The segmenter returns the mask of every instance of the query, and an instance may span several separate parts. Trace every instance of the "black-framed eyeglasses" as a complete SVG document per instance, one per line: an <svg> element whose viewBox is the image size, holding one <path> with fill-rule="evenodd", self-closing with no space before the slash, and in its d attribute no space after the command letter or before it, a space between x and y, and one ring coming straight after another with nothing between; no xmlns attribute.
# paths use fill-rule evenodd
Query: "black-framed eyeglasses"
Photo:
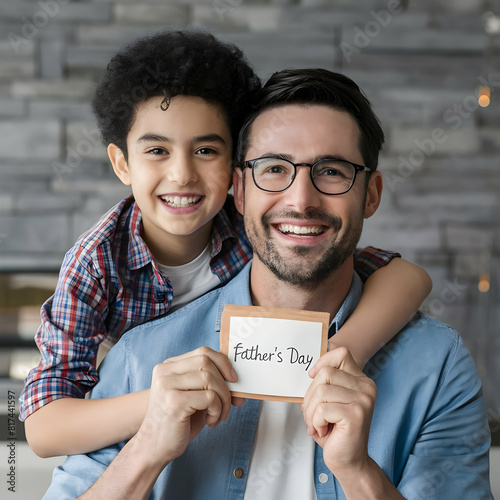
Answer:
<svg viewBox="0 0 500 500"><path fill-rule="evenodd" d="M275 157L262 157L243 162L244 167L251 168L254 182L257 187L265 192L283 192L291 186L296 176L297 167L304 166L310 167L310 175L313 185L319 192L329 195L338 195L346 193L352 188L358 172L371 171L370 168L344 160L334 159L321 159L313 164L305 163L294 163L286 159Z"/></svg>

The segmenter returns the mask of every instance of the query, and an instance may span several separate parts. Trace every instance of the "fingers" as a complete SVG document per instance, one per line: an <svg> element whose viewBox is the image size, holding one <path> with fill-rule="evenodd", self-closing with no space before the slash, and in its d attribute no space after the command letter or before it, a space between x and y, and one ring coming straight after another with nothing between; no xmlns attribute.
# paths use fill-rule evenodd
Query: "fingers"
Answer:
<svg viewBox="0 0 500 500"><path fill-rule="evenodd" d="M227 419L231 403L231 397L227 388L221 377L214 376L209 370L196 370L181 374L169 374L165 378L162 373L157 373L156 377L160 379L164 378L165 381L156 382L157 384L161 383L161 390L163 394L174 392L179 393L179 399L174 403L180 406L186 406L189 413L190 408L189 398L194 397L195 393L205 394L205 407L200 408L199 399L192 403L193 410L203 410L206 414L206 423L210 426L216 425L220 421ZM217 404L212 400L217 397Z"/></svg>
<svg viewBox="0 0 500 500"><path fill-rule="evenodd" d="M147 413L136 436L138 441L147 452L149 457L157 457L158 461L165 464L181 455L185 450L191 440L195 438L207 424L213 427L221 412L221 400L215 392L210 390L190 390L186 391L173 389L166 392L156 392L152 390ZM210 415L217 416L213 421L209 421Z"/></svg>
<svg viewBox="0 0 500 500"><path fill-rule="evenodd" d="M206 424L211 427L216 427L222 408L222 403L220 398L216 392L211 390L191 390L189 391L177 391L170 394L170 402L173 408L177 408L179 412L176 418L188 420L197 412L201 412L199 418L204 421L200 425ZM193 430L196 434L200 430L195 427Z"/></svg>
<svg viewBox="0 0 500 500"><path fill-rule="evenodd" d="M237 407L242 407L245 402L245 398L239 397L232 397L231 400L232 405L236 406Z"/></svg>
<svg viewBox="0 0 500 500"><path fill-rule="evenodd" d="M322 356L318 360L308 373L310 377L314 378L320 369L324 367L333 367L338 368L348 373L355 375L364 376L362 371L352 357L349 351L346 347L333 347L334 343L329 343L329 351Z"/></svg>
<svg viewBox="0 0 500 500"><path fill-rule="evenodd" d="M209 365L214 365L226 381L233 382L237 382L237 375L229 360L225 355L215 351L205 346L204 346L179 356L170 358L164 361L164 364L171 365L173 371L181 374L184 366L193 366L197 363L199 364L199 368L202 369ZM185 361L190 364L180 364L181 361Z"/></svg>
<svg viewBox="0 0 500 500"><path fill-rule="evenodd" d="M320 358L316 364L308 373L314 378L304 398L303 407L304 418L310 435L317 435L321 438L332 431L332 424L348 429L364 427L366 419L370 420L376 397L376 387L374 382L364 375L352 358L347 349L341 347L330 351Z"/></svg>
<svg viewBox="0 0 500 500"><path fill-rule="evenodd" d="M168 391L207 391L207 396L215 394L220 402L215 406L211 404L202 410L206 411L206 423L210 426L214 426L227 419L231 405L231 396L225 381L236 381L237 377L227 357L207 347L203 347L177 357L171 358L154 368L152 386L159 385L157 390Z"/></svg>
<svg viewBox="0 0 500 500"><path fill-rule="evenodd" d="M376 396L375 386L370 381L365 384L360 384L357 389L353 389L338 385L319 384L304 402L303 406L304 418L310 435L318 434L319 437L324 437L328 432L331 424L343 427L346 431L363 427L365 419L371 416Z"/></svg>

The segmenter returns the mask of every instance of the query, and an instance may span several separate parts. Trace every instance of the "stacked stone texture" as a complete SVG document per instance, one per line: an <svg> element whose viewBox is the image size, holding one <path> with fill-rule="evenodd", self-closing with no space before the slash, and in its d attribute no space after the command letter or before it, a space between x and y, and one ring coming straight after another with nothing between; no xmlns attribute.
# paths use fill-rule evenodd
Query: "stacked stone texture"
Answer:
<svg viewBox="0 0 500 500"><path fill-rule="evenodd" d="M319 66L342 72L354 78L367 93L386 131L386 144L379 164L385 180L384 199L377 215L366 222L362 243L398 250L407 258L425 267L433 277L434 288L423 309L460 330L484 377L500 380L500 256L500 36L486 35L485 26L488 9L500 15L500 2L435 0L414 2L394 0L201 0L144 0L139 4L131 0L2 0L0 7L0 269L57 270L64 254L76 238L129 191L112 174L88 104L96 81L114 52L124 43L137 36L164 28L202 27L241 46L263 78L284 67ZM494 384L485 384L490 414L500 427L500 397ZM478 88L489 85L492 105L482 109L477 102ZM482 275L490 277L490 291L482 294L477 286Z"/></svg>

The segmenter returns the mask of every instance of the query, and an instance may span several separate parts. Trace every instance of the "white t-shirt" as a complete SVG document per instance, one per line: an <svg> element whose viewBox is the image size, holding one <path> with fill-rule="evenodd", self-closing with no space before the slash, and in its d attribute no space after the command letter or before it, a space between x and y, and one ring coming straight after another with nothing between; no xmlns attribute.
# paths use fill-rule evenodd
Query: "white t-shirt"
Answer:
<svg viewBox="0 0 500 500"><path fill-rule="evenodd" d="M308 435L302 412L298 404L270 401L262 401L261 410L250 465L244 499L249 500L273 500L280 498L303 500L315 500L316 496L314 480L314 465L315 443L312 437ZM277 447L275 443L283 443Z"/></svg>
<svg viewBox="0 0 500 500"><path fill-rule="evenodd" d="M167 266L158 264L159 269L162 274L169 279L173 286L174 292L174 297L170 311L173 311L196 299L220 284L220 280L216 275L212 273L210 266L211 254L211 245L209 244L200 255L190 262L180 266Z"/></svg>
<svg viewBox="0 0 500 500"><path fill-rule="evenodd" d="M220 281L218 277L212 273L210 266L211 254L211 245L209 244L200 255L190 262L184 265L172 267L158 264L159 269L162 274L169 279L173 286L174 290L174 295L172 305L169 311L170 313L192 301L219 285ZM96 366L99 366L102 361L114 344L111 340L106 339L100 344L97 356Z"/></svg>

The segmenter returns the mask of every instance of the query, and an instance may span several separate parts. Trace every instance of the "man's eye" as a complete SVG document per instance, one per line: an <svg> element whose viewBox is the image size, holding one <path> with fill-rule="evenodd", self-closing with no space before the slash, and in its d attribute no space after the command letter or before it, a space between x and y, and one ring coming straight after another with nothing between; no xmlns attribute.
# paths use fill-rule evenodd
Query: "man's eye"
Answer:
<svg viewBox="0 0 500 500"><path fill-rule="evenodd" d="M339 171L339 170L331 168L327 169L325 169L322 173L323 175L332 176L339 176L343 174Z"/></svg>
<svg viewBox="0 0 500 500"><path fill-rule="evenodd" d="M345 177L345 173L338 169L329 167L324 167L326 168L318 169L315 173L316 176L333 177L343 178Z"/></svg>
<svg viewBox="0 0 500 500"><path fill-rule="evenodd" d="M267 168L266 167L265 173L270 174L278 174L285 173L285 169L281 166L277 165L275 166L271 166Z"/></svg>

